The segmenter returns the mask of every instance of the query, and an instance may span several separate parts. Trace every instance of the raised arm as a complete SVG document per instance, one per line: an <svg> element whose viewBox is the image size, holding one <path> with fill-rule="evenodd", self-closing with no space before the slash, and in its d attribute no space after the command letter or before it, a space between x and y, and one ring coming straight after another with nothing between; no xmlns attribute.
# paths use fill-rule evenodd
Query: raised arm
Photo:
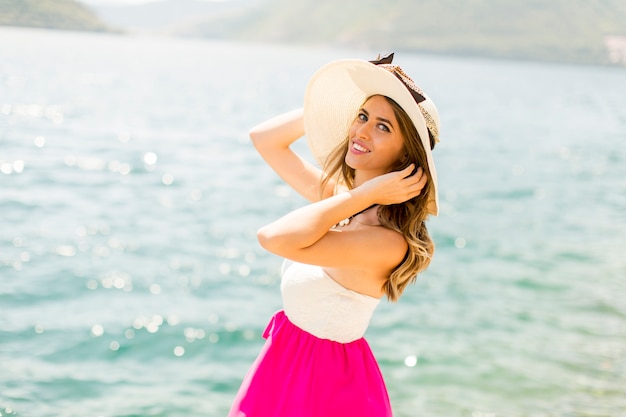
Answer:
<svg viewBox="0 0 626 417"><path fill-rule="evenodd" d="M249 134L254 146L263 158L274 170L279 176L297 192L310 201L314 202L332 195L334 184L330 184L320 196L320 185L322 178L322 170L300 157L289 146L304 135L303 110L298 109L270 119L252 128Z"/></svg>

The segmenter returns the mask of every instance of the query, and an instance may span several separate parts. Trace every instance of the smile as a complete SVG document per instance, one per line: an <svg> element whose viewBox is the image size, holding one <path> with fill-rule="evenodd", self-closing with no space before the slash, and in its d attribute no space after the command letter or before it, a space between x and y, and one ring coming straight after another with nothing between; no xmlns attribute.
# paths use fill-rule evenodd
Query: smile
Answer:
<svg viewBox="0 0 626 417"><path fill-rule="evenodd" d="M368 149L362 146L355 142L353 142L352 147L356 151L365 153L370 152Z"/></svg>

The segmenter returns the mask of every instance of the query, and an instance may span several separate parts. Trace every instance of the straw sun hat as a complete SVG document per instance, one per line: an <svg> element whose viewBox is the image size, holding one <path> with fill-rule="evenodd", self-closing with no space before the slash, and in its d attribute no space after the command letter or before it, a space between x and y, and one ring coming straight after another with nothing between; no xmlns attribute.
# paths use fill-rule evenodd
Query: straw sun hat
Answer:
<svg viewBox="0 0 626 417"><path fill-rule="evenodd" d="M428 213L438 215L438 203L437 176L430 145L429 132L437 143L439 140L439 118L437 110L433 102L402 70L399 66L391 64L393 58L392 54L384 58L374 61L357 60L351 59L333 61L319 69L310 80L305 92L304 103L304 119L306 136L310 150L319 164L323 166L330 152L346 139L349 128L366 99L374 95L388 96L403 108L413 122L426 153L428 166L432 180L432 186L428 204Z"/></svg>

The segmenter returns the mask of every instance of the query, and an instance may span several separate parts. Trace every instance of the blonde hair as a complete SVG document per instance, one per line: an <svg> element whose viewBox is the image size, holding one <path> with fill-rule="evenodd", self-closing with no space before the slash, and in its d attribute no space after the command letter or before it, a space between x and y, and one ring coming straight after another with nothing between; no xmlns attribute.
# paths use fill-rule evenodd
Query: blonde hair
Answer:
<svg viewBox="0 0 626 417"><path fill-rule="evenodd" d="M407 286L415 281L418 274L426 269L430 263L435 247L424 222L428 218L427 204L432 184L432 179L426 158L426 154L417 131L410 118L404 110L393 100L387 97L383 96L392 107L404 140L404 151L406 155L398 160L390 171L396 171L404 169L412 163L417 167L422 167L428 179L427 183L419 195L401 204L381 206L378 212L378 219L383 226L401 233L409 246L402 262L391 272L382 289L390 301L397 301ZM347 134L345 140L331 152L326 161L324 170L325 174L321 186L321 190L325 189L331 179L336 178L338 182L343 183L349 188L353 188L355 172L344 162L348 149L348 139ZM430 147L434 149L435 141L429 130Z"/></svg>

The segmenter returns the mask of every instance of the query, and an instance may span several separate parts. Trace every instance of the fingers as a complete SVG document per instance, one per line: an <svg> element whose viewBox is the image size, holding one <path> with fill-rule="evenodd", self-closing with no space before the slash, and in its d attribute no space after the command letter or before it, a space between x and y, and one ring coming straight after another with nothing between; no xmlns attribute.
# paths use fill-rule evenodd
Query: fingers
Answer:
<svg viewBox="0 0 626 417"><path fill-rule="evenodd" d="M413 177L419 178L423 176L424 172L423 168L420 166L417 167L417 171L415 168L415 164L411 162L411 164L399 172L401 176L402 174L402 178L406 178Z"/></svg>
<svg viewBox="0 0 626 417"><path fill-rule="evenodd" d="M417 172L416 175L419 174L419 182L421 185L421 187L425 186L425 185L427 182L427 176L422 168L420 167Z"/></svg>
<svg viewBox="0 0 626 417"><path fill-rule="evenodd" d="M404 178L404 180L407 185L407 190L411 197L411 198L416 196L420 194L422 190L425 186L427 182L427 176L424 171L422 167L418 167L418 168L414 174Z"/></svg>
<svg viewBox="0 0 626 417"><path fill-rule="evenodd" d="M426 184L427 183L427 179L425 175L422 175L416 182L410 185L410 189L414 195L415 196L419 195L419 194Z"/></svg>
<svg viewBox="0 0 626 417"><path fill-rule="evenodd" d="M415 166L416 165L412 164L408 166L408 167L401 171L402 178L406 180L419 181L423 179L425 177L423 168L418 166L417 170L415 170Z"/></svg>
<svg viewBox="0 0 626 417"><path fill-rule="evenodd" d="M402 203L411 199L419 195L427 184L428 178L423 168L415 164L411 164L404 169L386 174L370 180L365 183L370 190L375 194L377 203L385 205Z"/></svg>
<svg viewBox="0 0 626 417"><path fill-rule="evenodd" d="M415 164L413 163L412 163L409 165L401 171L400 172L402 176L402 178L406 178L412 175L413 172L415 168ZM420 168L417 169L421 169L421 166Z"/></svg>
<svg viewBox="0 0 626 417"><path fill-rule="evenodd" d="M421 189L426 184L427 178L422 167L418 167L416 171L413 163L408 166L402 170L398 172L398 177L401 178L401 183L404 183L404 187L405 186L413 188L417 186Z"/></svg>

